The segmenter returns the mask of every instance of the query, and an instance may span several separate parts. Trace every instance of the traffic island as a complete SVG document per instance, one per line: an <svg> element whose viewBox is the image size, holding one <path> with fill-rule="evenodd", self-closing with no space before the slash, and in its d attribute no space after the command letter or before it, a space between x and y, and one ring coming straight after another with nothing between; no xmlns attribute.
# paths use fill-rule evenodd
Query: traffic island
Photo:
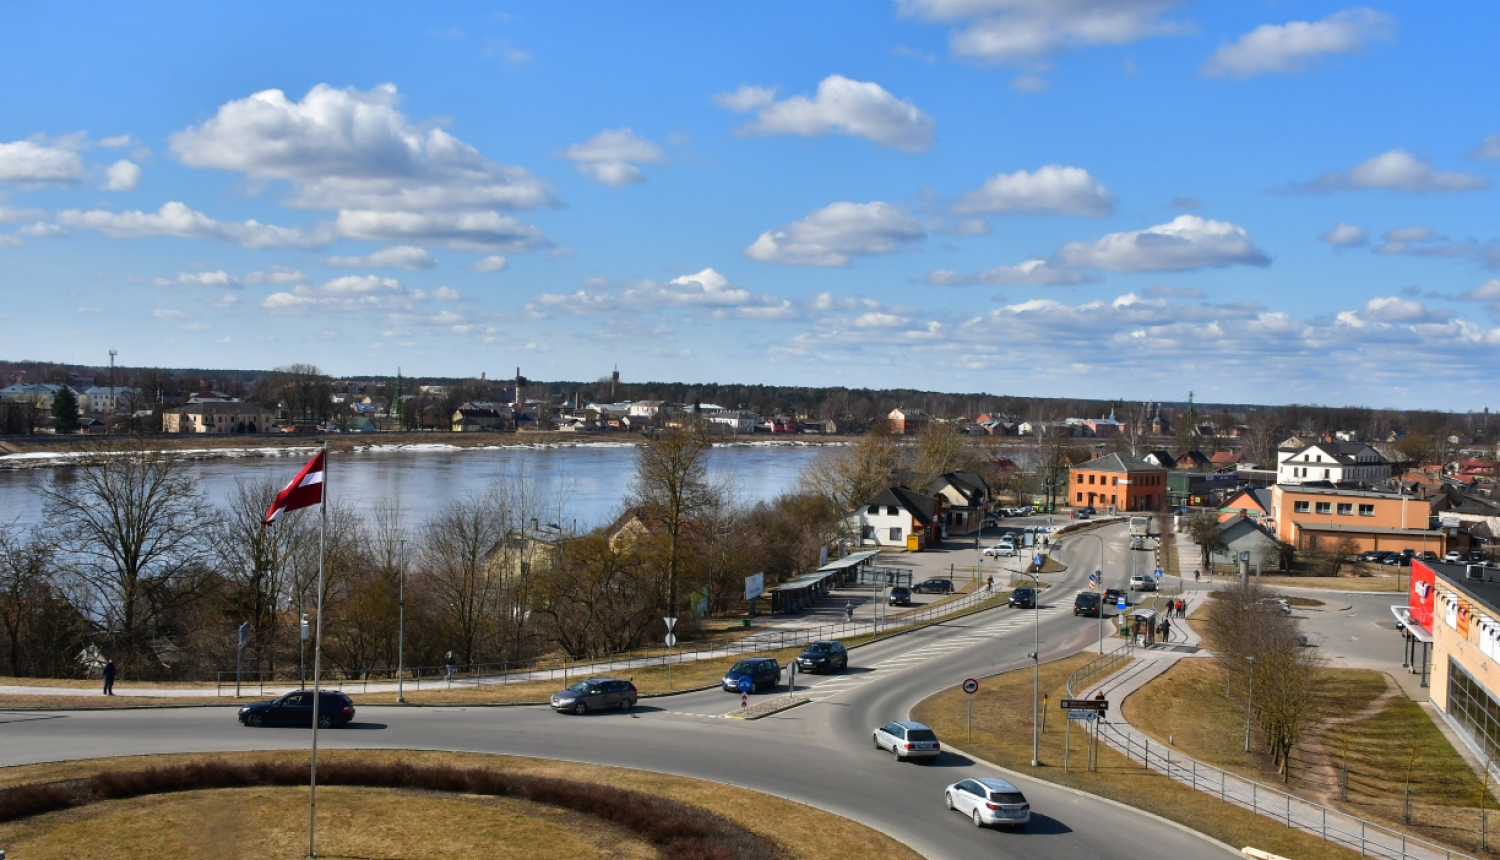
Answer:
<svg viewBox="0 0 1500 860"><path fill-rule="evenodd" d="M754 703L725 715L728 719L756 720L809 703L809 699L788 695L784 695Z"/></svg>

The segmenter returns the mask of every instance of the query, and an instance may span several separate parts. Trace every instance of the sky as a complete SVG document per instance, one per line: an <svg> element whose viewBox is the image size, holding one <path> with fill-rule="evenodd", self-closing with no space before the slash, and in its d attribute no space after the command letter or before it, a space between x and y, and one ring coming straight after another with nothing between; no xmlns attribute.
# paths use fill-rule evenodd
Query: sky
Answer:
<svg viewBox="0 0 1500 860"><path fill-rule="evenodd" d="M886 387L1108 399L1311 404L1466 410L1489 406L1500 347L1500 108L1493 96L1500 8L1490 4L1128 0L821 0L817 3L39 4L9 6L0 44L0 358L105 365L112 348L123 366L262 368L309 362L334 375L478 376L589 381L618 368L624 380Z"/></svg>

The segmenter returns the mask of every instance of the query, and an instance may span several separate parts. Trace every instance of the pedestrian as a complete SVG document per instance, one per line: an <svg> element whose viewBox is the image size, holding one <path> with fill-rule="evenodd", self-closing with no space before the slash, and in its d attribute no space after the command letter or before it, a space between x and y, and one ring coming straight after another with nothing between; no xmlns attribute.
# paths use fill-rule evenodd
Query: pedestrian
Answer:
<svg viewBox="0 0 1500 860"><path fill-rule="evenodd" d="M1171 626L1169 620L1164 617L1160 625L1161 635L1161 640L1166 643L1169 639Z"/></svg>
<svg viewBox="0 0 1500 860"><path fill-rule="evenodd" d="M1178 606L1178 610L1177 617L1180 619L1185 619L1186 608L1187 604L1185 599L1179 598L1177 602Z"/></svg>
<svg viewBox="0 0 1500 860"><path fill-rule="evenodd" d="M454 675L455 665L452 651L450 649L445 656L446 681L451 683Z"/></svg>
<svg viewBox="0 0 1500 860"><path fill-rule="evenodd" d="M1201 569L1195 569L1194 574L1195 583L1196 582L1200 581L1201 573Z"/></svg>
<svg viewBox="0 0 1500 860"><path fill-rule="evenodd" d="M847 601L844 609L844 613L846 618L846 622L852 621L854 612L852 601Z"/></svg>
<svg viewBox="0 0 1500 860"><path fill-rule="evenodd" d="M117 669L112 659L107 661L102 671L103 681L103 694L109 697L113 695L112 689L115 681Z"/></svg>
<svg viewBox="0 0 1500 860"><path fill-rule="evenodd" d="M986 590L989 591L993 590L993 577L992 575L987 578Z"/></svg>

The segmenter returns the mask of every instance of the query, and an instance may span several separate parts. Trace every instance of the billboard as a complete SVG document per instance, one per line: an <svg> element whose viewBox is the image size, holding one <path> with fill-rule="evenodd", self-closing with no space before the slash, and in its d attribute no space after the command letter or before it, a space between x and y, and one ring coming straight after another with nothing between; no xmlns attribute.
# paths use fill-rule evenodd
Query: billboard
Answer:
<svg viewBox="0 0 1500 860"><path fill-rule="evenodd" d="M745 578L745 600L752 601L764 593L764 573L757 573Z"/></svg>
<svg viewBox="0 0 1500 860"><path fill-rule="evenodd" d="M1413 620L1429 631L1433 629L1433 611L1435 598L1434 573L1432 569L1418 560L1413 560L1410 569L1410 581L1408 597L1408 610Z"/></svg>

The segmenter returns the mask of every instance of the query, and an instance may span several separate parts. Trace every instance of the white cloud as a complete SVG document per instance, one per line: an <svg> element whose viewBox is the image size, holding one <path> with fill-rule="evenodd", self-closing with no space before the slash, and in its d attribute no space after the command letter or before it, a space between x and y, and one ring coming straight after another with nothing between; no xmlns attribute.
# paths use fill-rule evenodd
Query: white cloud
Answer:
<svg viewBox="0 0 1500 860"><path fill-rule="evenodd" d="M111 149L120 149L128 147L136 142L130 134L121 135L102 138L97 141L97 145L102 148Z"/></svg>
<svg viewBox="0 0 1500 860"><path fill-rule="evenodd" d="M188 316L184 311L164 308L155 308L152 314L153 318L165 320L182 320L187 318Z"/></svg>
<svg viewBox="0 0 1500 860"><path fill-rule="evenodd" d="M926 283L941 286L957 286L974 284L997 285L1028 285L1047 286L1070 285L1099 281L1099 276L1091 272L1052 267L1045 259L1029 259L1016 266L999 266L970 276L949 270L935 270L926 276Z"/></svg>
<svg viewBox="0 0 1500 860"><path fill-rule="evenodd" d="M896 0L900 13L964 26L950 32L950 51L955 55L989 63L1004 63L1034 66L1063 51L1095 46L1125 44L1150 37L1191 33L1193 27L1163 18L1164 14L1180 4L1175 0Z"/></svg>
<svg viewBox="0 0 1500 860"><path fill-rule="evenodd" d="M1496 133L1487 136L1472 153L1475 157L1490 160L1500 160L1500 133Z"/></svg>
<svg viewBox="0 0 1500 860"><path fill-rule="evenodd" d="M527 209L556 203L551 188L522 168L496 164L439 127L413 124L396 108L401 99L394 85L383 84L367 92L318 84L299 102L291 102L281 90L266 90L222 105L212 119L170 136L170 151L186 165L244 172L250 179L290 181L289 205L317 209L374 209L390 211L417 211L477 208Z"/></svg>
<svg viewBox="0 0 1500 860"><path fill-rule="evenodd" d="M979 189L961 195L953 204L953 211L962 214L990 214L1017 213L1103 217L1113 213L1115 198L1104 185L1082 168L1050 164L1032 173L1022 170L1009 174L999 174L987 179Z"/></svg>
<svg viewBox="0 0 1500 860"><path fill-rule="evenodd" d="M1049 81L1037 75L1029 74L1021 74L1013 78L1010 84L1011 88L1019 92L1028 93L1044 92L1051 87Z"/></svg>
<svg viewBox="0 0 1500 860"><path fill-rule="evenodd" d="M106 169L105 189L113 191L127 191L134 190L138 185L143 170L131 161L122 159Z"/></svg>
<svg viewBox="0 0 1500 860"><path fill-rule="evenodd" d="M431 298L436 301L456 301L462 299L459 292L448 286L444 285L438 287L432 291Z"/></svg>
<svg viewBox="0 0 1500 860"><path fill-rule="evenodd" d="M201 332L211 330L210 326L201 322L192 322L179 326L179 330L194 332Z"/></svg>
<svg viewBox="0 0 1500 860"><path fill-rule="evenodd" d="M1488 189L1491 183L1483 177L1473 174L1439 171L1425 160L1412 155L1403 149L1394 149L1371 158L1351 168L1348 172L1330 171L1310 182L1294 185L1293 190L1309 192L1326 192L1348 190L1382 189L1429 193L1459 192Z"/></svg>
<svg viewBox="0 0 1500 860"><path fill-rule="evenodd" d="M790 301L769 295L759 295L734 285L722 274L709 267L697 273L678 277L664 283L648 280L617 287L602 285L591 286L571 294L539 294L529 308L535 311L554 308L577 314L611 314L684 309L706 311L710 317L768 321L785 319L795 315Z"/></svg>
<svg viewBox="0 0 1500 860"><path fill-rule="evenodd" d="M414 314L425 319L418 311L419 306L435 298L421 290L404 286L396 279L370 275L356 275L337 278L317 286L299 285L291 290L270 294L261 303L261 307L276 314L303 314L311 312L375 312L389 314ZM452 300L458 296L448 288L439 288L440 300Z"/></svg>
<svg viewBox="0 0 1500 860"><path fill-rule="evenodd" d="M498 272L507 268L508 262L504 256L496 255L492 255L483 258L468 265L467 267L470 271L485 273Z"/></svg>
<svg viewBox="0 0 1500 860"><path fill-rule="evenodd" d="M789 265L845 266L856 256L896 253L922 241L925 235L919 222L900 206L883 202L859 203L842 202L832 204L782 228L764 233L742 253L756 261Z"/></svg>
<svg viewBox="0 0 1500 860"><path fill-rule="evenodd" d="M1147 298L1203 298L1207 294L1200 288L1194 287L1180 288L1168 286L1157 286L1145 289L1144 294Z"/></svg>
<svg viewBox="0 0 1500 860"><path fill-rule="evenodd" d="M1358 226L1341 222L1320 236L1320 240L1336 247L1355 247L1365 245L1368 239L1366 231Z"/></svg>
<svg viewBox="0 0 1500 860"><path fill-rule="evenodd" d="M338 215L336 223L339 234L352 238L437 245L468 250L517 252L551 247L553 243L535 228L510 217L492 211L423 213L343 210Z"/></svg>
<svg viewBox="0 0 1500 860"><path fill-rule="evenodd" d="M1467 300L1491 302L1500 302L1500 279L1491 279L1485 283L1461 294L1460 298Z"/></svg>
<svg viewBox="0 0 1500 860"><path fill-rule="evenodd" d="M222 222L194 210L180 202L168 202L153 214L137 210L117 213L100 210L65 210L57 214L57 221L68 228L95 230L115 238L139 238L163 236L200 240L207 239L234 243L250 248L275 248L279 247L314 248L324 245L334 237L325 227L318 227L310 231L264 224L252 219L242 223Z"/></svg>
<svg viewBox="0 0 1500 860"><path fill-rule="evenodd" d="M240 299L235 294L225 294L220 299L213 303L213 307L217 309L227 309L235 306L240 303Z"/></svg>
<svg viewBox="0 0 1500 860"><path fill-rule="evenodd" d="M398 245L380 249L370 254L361 256L332 256L326 261L328 265L349 268L376 268L397 267L409 270L422 270L431 269L436 266L436 262L424 248L407 245Z"/></svg>
<svg viewBox="0 0 1500 860"><path fill-rule="evenodd" d="M52 145L36 140L23 140L7 143L0 143L0 182L32 183L75 183L82 180L86 173L82 157L70 148Z"/></svg>
<svg viewBox="0 0 1500 860"><path fill-rule="evenodd" d="M838 75L831 75L820 82L816 94L811 98L801 95L761 105L755 120L736 129L739 135L768 135L791 134L816 137L835 133L860 137L903 152L921 152L931 148L935 121L911 102L898 98L875 83L857 81Z"/></svg>
<svg viewBox="0 0 1500 860"><path fill-rule="evenodd" d="M196 286L207 286L221 288L238 288L242 285L240 281L221 269L216 271L180 272L173 278L156 278L152 282L158 286L187 285Z"/></svg>
<svg viewBox="0 0 1500 860"><path fill-rule="evenodd" d="M1447 322L1453 315L1450 311L1430 309L1418 302L1397 297L1377 297L1369 300L1362 309L1340 312L1335 319L1341 324L1357 328L1369 326L1409 325Z"/></svg>
<svg viewBox="0 0 1500 860"><path fill-rule="evenodd" d="M575 162L575 168L584 175L601 183L616 187L645 181L637 163L659 163L665 160L665 155L660 146L635 134L629 127L617 129L607 129L583 143L570 145L561 156Z"/></svg>
<svg viewBox="0 0 1500 860"><path fill-rule="evenodd" d="M1207 76L1245 78L1269 74L1304 72L1324 55L1353 53L1366 49L1373 41L1389 41L1394 38L1395 22L1392 17L1365 7L1358 7L1335 13L1317 22L1295 21L1282 25L1261 25L1243 36L1235 43L1222 45L1202 66L1201 72Z"/></svg>
<svg viewBox="0 0 1500 860"><path fill-rule="evenodd" d="M749 85L742 85L733 92L718 93L712 96L712 103L738 113L748 113L770 104L775 100L776 87L761 87Z"/></svg>
<svg viewBox="0 0 1500 860"><path fill-rule="evenodd" d="M1117 272L1174 271L1235 265L1267 266L1270 258L1255 245L1244 228L1231 223L1204 219L1193 215L1181 215L1171 222L1142 230L1109 234L1095 241L1069 243L1057 252L1049 262L1053 265L1069 268L1101 268Z"/></svg>
<svg viewBox="0 0 1500 860"><path fill-rule="evenodd" d="M20 235L37 238L43 238L64 235L64 229L58 224L39 221L32 224L20 227L16 232Z"/></svg>
<svg viewBox="0 0 1500 860"><path fill-rule="evenodd" d="M16 236L8 234L0 234L0 248L15 247L19 247L24 244L23 240Z"/></svg>
<svg viewBox="0 0 1500 860"><path fill-rule="evenodd" d="M1493 242L1483 245L1472 240L1456 241L1423 226L1408 226L1388 230L1383 234L1381 243L1371 248L1374 253L1387 256L1398 255L1435 258L1470 259L1486 263L1496 268L1495 255L1500 246Z"/></svg>
<svg viewBox="0 0 1500 860"><path fill-rule="evenodd" d="M243 279L245 283L257 284L262 283L283 284L296 283L307 280L306 275L297 270L272 264L269 271L257 271L247 274Z"/></svg>

